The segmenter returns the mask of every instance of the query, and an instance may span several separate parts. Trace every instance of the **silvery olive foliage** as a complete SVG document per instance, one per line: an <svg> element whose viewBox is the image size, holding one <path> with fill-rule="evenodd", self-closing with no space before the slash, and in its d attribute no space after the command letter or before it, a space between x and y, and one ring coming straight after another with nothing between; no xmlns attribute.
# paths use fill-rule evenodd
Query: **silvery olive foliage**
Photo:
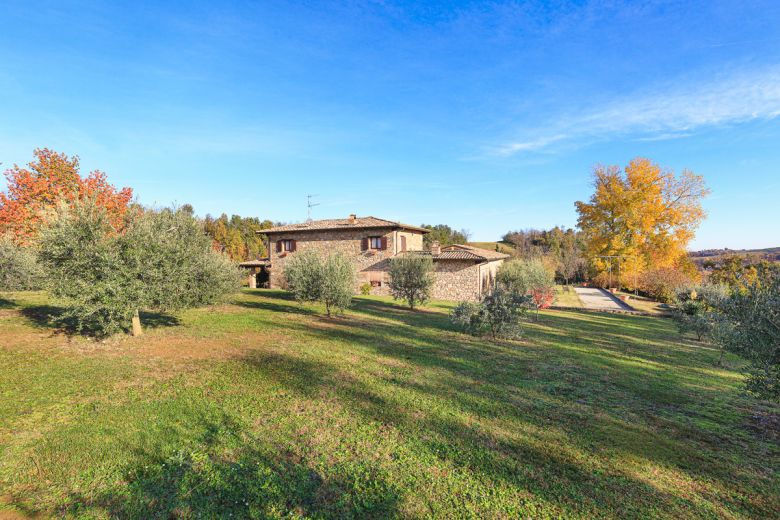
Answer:
<svg viewBox="0 0 780 520"><path fill-rule="evenodd" d="M420 254L407 254L391 258L389 272L389 287L391 295L398 300L405 300L412 310L417 306L426 302L430 299L430 292L434 282L434 267L432 258L428 255Z"/></svg>
<svg viewBox="0 0 780 520"><path fill-rule="evenodd" d="M719 328L723 326L723 316L721 312L724 303L730 295L728 287L721 285L705 284L679 291L672 305L672 317L677 323L681 333L690 332L694 333L699 341L706 339L715 339L719 332Z"/></svg>
<svg viewBox="0 0 780 520"><path fill-rule="evenodd" d="M451 315L451 321L465 332L470 334L479 336L489 334L492 338L515 339L520 337L522 333L521 321L526 317L529 308L533 307L532 297L528 295L522 295L499 286L492 293L485 296L479 303L463 302L456 306Z"/></svg>
<svg viewBox="0 0 780 520"><path fill-rule="evenodd" d="M325 306L327 316L331 316L334 311L343 312L351 303L354 292L356 280L356 274L352 262L343 254L339 252L326 256L322 256L312 250L303 250L294 254L286 264L284 273L288 288L299 302L322 302Z"/></svg>
<svg viewBox="0 0 780 520"><path fill-rule="evenodd" d="M722 306L722 314L730 325L729 333L720 339L726 349L746 359L750 362L746 384L748 391L760 397L780 402L780 274L776 271L768 270L760 274L757 280L741 290L734 290Z"/></svg>
<svg viewBox="0 0 780 520"><path fill-rule="evenodd" d="M141 309L168 312L214 303L239 288L241 276L239 268L227 258L213 249L211 239L204 233L202 225L190 212L175 209L149 210L134 209L128 213L124 232L116 233L105 210L92 199L59 205L42 232L40 243L40 260L47 270L50 290L66 307L62 318L79 331L102 336L128 329L133 316Z"/></svg>
<svg viewBox="0 0 780 520"><path fill-rule="evenodd" d="M14 291L33 290L41 288L43 282L44 274L37 260L36 252L30 247L22 246L15 243L9 235L0 236L0 291Z"/></svg>

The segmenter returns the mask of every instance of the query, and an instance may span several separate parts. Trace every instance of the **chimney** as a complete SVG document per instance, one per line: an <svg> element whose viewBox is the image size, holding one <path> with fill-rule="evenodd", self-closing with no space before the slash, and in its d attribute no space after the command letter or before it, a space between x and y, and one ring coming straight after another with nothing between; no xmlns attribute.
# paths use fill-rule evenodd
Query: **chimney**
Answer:
<svg viewBox="0 0 780 520"><path fill-rule="evenodd" d="M432 255L438 255L441 253L441 249L440 244L438 241L434 241L431 245L431 251Z"/></svg>
<svg viewBox="0 0 780 520"><path fill-rule="evenodd" d="M356 220L356 214L350 214L348 218L348 222L351 224L355 224Z"/></svg>

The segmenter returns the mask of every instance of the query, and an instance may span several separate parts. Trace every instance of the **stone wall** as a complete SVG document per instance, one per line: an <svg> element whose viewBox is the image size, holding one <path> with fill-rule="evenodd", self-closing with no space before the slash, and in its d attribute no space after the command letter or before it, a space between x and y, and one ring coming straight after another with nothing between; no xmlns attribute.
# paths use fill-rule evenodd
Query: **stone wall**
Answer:
<svg viewBox="0 0 780 520"><path fill-rule="evenodd" d="M447 260L435 262L435 281L430 295L434 299L457 301L475 301L479 299L480 285L480 264L472 260Z"/></svg>
<svg viewBox="0 0 780 520"><path fill-rule="evenodd" d="M272 234L269 238L269 257L272 265L270 282L272 288L285 288L284 271L286 262L295 255L305 250L315 250L323 256L338 251L343 253L354 260L357 273L356 289L364 283L381 282L381 289L385 289L387 260L395 255L401 248L399 236L403 233L407 238L407 250L422 250L422 233L388 229L379 229L330 230ZM387 239L387 248L383 250L361 250L362 238L383 237ZM296 252L276 252L276 240L292 239L296 241ZM385 290L377 292L385 295Z"/></svg>

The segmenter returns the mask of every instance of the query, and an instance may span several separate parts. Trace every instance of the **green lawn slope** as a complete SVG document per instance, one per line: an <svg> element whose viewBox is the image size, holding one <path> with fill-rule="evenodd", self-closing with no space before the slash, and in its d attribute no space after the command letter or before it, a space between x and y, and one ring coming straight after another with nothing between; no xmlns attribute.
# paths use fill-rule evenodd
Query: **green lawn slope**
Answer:
<svg viewBox="0 0 780 520"><path fill-rule="evenodd" d="M95 342L57 332L48 321L55 309L43 293L5 294L0 305L0 516L54 516L100 518L436 517L515 518L772 518L780 511L779 451L776 431L767 426L779 411L742 395L736 359L727 356L726 368L714 367L719 353L705 345L679 338L671 322L660 318L557 311L544 311L520 342L494 342L468 337L450 329L447 304L435 304L413 313L383 298L359 298L344 318L325 320L315 308L298 305L281 292L248 289L223 306L186 312L178 318L146 315L147 335Z"/></svg>

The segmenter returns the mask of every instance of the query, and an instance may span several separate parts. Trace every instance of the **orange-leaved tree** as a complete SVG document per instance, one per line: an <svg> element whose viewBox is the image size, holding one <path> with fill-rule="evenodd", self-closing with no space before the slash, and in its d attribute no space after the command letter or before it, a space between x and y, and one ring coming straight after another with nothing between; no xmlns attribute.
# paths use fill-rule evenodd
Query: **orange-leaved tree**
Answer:
<svg viewBox="0 0 780 520"><path fill-rule="evenodd" d="M596 275L602 278L611 266L624 287L632 288L643 273L651 269L673 268L691 272L691 264L685 248L694 237L696 229L706 215L700 202L709 192L702 177L686 169L678 176L646 158L635 158L622 172L619 166L597 166L594 170L595 191L588 202L575 202L579 215L578 224L584 235L585 253ZM611 259L604 256L619 257Z"/></svg>
<svg viewBox="0 0 780 520"><path fill-rule="evenodd" d="M117 189L107 181L105 173L95 170L84 179L79 175L79 156L69 157L65 154L45 148L34 150L35 159L24 168L16 165L5 171L7 182L7 192L0 192L0 234L9 234L17 243L26 244L36 238L41 227L44 211L51 208L60 200L70 201L88 198L94 198L99 205L105 207L114 229L120 230L124 224L125 216L132 198L132 190L128 188Z"/></svg>

